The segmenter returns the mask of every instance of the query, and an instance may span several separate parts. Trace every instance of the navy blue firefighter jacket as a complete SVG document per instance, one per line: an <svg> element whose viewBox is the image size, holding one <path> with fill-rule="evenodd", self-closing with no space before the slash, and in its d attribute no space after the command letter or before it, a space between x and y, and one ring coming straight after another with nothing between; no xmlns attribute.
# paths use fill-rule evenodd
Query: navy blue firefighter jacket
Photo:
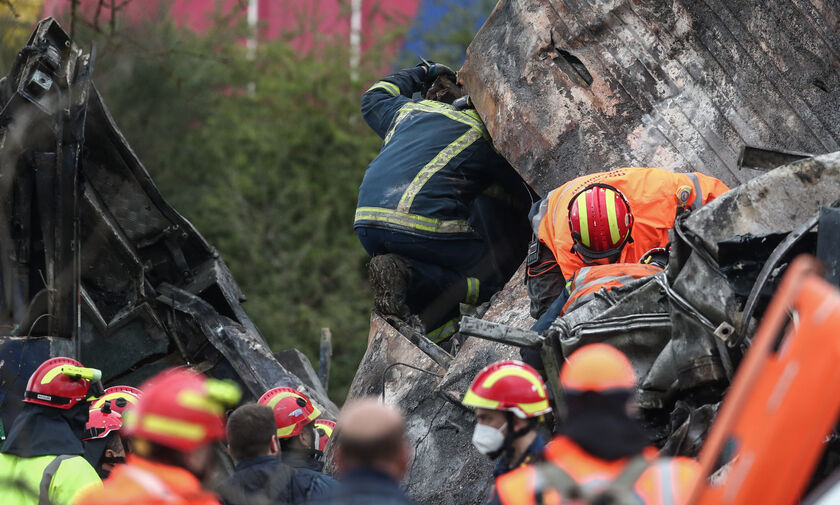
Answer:
<svg viewBox="0 0 840 505"><path fill-rule="evenodd" d="M361 110L365 121L383 140L381 151L366 170L360 189L354 227L375 227L438 239L476 237L476 233L468 222L472 200L482 192L522 183L511 166L494 148L483 121L474 109L460 110L446 103L428 100L413 101L410 97L421 88L425 70L420 66L396 72L373 85L362 97Z"/></svg>

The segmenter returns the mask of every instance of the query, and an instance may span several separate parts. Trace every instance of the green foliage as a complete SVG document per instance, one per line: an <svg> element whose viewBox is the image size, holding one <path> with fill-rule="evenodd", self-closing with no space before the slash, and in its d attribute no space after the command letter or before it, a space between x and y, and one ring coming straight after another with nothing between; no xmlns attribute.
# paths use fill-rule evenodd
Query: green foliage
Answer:
<svg viewBox="0 0 840 505"><path fill-rule="evenodd" d="M466 50L478 30L496 5L499 0L424 0L424 8L435 11L441 11L442 15L431 28L419 25L422 20L418 18L415 25L409 31L409 38L414 41L413 45L422 46L423 58L448 65L456 70L464 62ZM417 63L417 55L411 54L402 54L400 60L404 66L409 66Z"/></svg>
<svg viewBox="0 0 840 505"><path fill-rule="evenodd" d="M347 43L320 39L312 52L295 51L290 41L262 42L252 59L246 53L243 32L233 19L219 19L213 32L203 37L175 27L161 15L154 22L134 27L121 25L116 36L91 32L77 35L77 39L97 39L99 53L93 78L121 129L154 178L165 198L217 247L248 299L244 306L274 350L295 347L306 353L317 368L320 327L331 327L334 345L330 396L342 402L367 342L371 300L364 268L367 258L352 229L358 187L367 164L377 153L381 142L361 119L358 108L363 84L351 81ZM361 69L363 83L370 74Z"/></svg>

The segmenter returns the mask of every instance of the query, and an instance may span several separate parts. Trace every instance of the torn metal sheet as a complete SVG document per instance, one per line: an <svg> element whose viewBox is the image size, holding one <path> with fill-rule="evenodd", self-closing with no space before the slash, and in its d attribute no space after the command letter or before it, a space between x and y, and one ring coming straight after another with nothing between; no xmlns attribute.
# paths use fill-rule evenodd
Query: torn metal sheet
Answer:
<svg viewBox="0 0 840 505"><path fill-rule="evenodd" d="M338 412L322 388L308 386L279 363L241 305L245 297L218 253L185 218L169 206L117 127L91 80L95 54L76 47L53 18L39 24L0 86L0 287L0 322L21 337L42 337L69 342L62 352L102 371L105 384L135 384L168 366L189 364L213 376L233 378L245 386L247 398L255 399L272 386L289 386L303 390L331 417Z"/></svg>
<svg viewBox="0 0 840 505"><path fill-rule="evenodd" d="M680 171L699 171L716 177L733 186L761 172L738 168L739 155L745 144L771 150L820 154L840 150L840 39L837 22L840 17L839 2L738 0L674 1L502 0L468 47L466 62L459 74L498 148L536 191L542 195L575 176L625 166L657 166Z"/></svg>

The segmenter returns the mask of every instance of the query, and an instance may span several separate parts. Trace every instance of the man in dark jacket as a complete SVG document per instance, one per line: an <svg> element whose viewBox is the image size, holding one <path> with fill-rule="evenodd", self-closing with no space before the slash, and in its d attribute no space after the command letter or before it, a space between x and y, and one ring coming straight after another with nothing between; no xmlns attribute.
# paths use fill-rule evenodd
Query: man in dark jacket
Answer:
<svg viewBox="0 0 840 505"><path fill-rule="evenodd" d="M500 289L523 259L528 238L527 209L530 203L530 191L506 160L495 150L482 119L464 100L453 101L463 95L454 72L442 65L422 65L394 73L378 82L363 95L361 109L366 122L384 140L380 153L370 164L360 187L354 227L364 248L373 258L370 265L371 282L376 293L375 306L379 312L408 318L410 314L418 314L429 336L434 342L442 342L457 331L460 303L467 308L479 305ZM488 223L487 214L506 217L504 223ZM412 96L428 87L423 100L415 101ZM500 226L507 233L490 236ZM501 213L487 208L505 208Z"/></svg>
<svg viewBox="0 0 840 505"><path fill-rule="evenodd" d="M411 501L405 496L400 486L400 481L407 470L412 454L405 437L405 420L399 411L372 398L366 398L346 405L339 416L334 434L335 451L334 458L340 477L340 485L317 504L344 505L412 505Z"/></svg>
<svg viewBox="0 0 840 505"><path fill-rule="evenodd" d="M330 477L320 473L304 469L295 469L282 462L278 457L279 447L276 431L274 416L271 408L257 404L246 404L234 411L229 418L226 426L229 450L236 463L234 473L220 485L217 491L224 505L264 505L301 504L323 496L336 486L336 482Z"/></svg>

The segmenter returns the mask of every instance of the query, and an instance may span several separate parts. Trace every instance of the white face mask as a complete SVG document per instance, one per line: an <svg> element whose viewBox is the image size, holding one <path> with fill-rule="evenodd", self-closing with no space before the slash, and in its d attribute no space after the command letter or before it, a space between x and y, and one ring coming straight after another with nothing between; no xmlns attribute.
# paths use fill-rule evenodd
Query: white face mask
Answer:
<svg viewBox="0 0 840 505"><path fill-rule="evenodd" d="M473 444L479 452L486 455L495 452L502 448L505 437L504 431L507 423L497 429L491 426L482 424L476 424L472 439Z"/></svg>

